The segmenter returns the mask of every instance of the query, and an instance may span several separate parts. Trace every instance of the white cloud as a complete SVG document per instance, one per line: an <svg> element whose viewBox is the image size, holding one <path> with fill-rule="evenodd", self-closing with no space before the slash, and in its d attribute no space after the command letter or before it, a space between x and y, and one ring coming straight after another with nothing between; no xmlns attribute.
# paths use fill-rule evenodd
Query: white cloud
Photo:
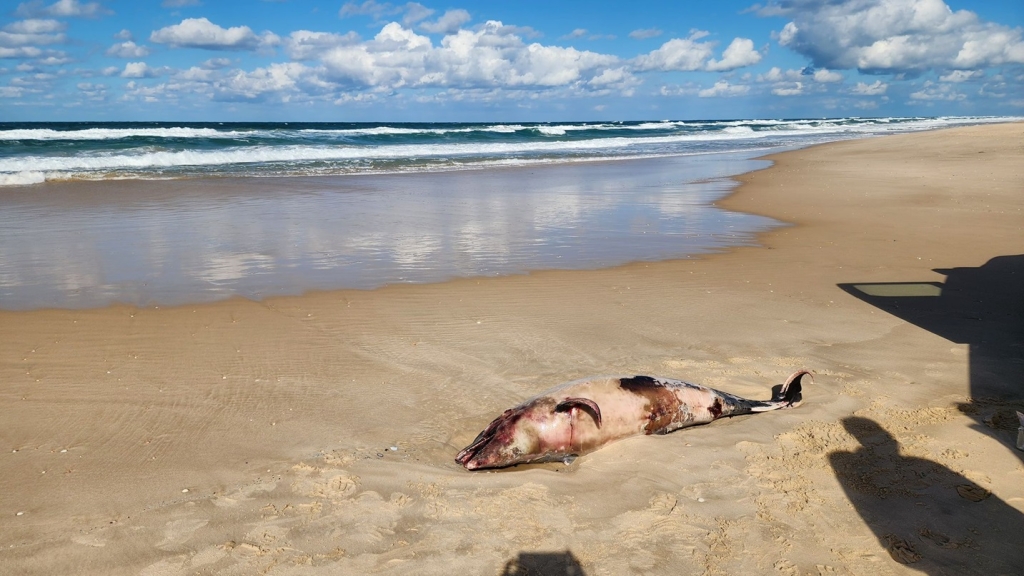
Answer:
<svg viewBox="0 0 1024 576"><path fill-rule="evenodd" d="M150 34L150 41L177 47L199 48L213 50L253 50L264 47L274 46L280 43L280 38L271 32L265 32L261 35L257 35L247 26L232 27L225 29L211 22L206 17L184 19L181 23L163 28Z"/></svg>
<svg viewBox="0 0 1024 576"><path fill-rule="evenodd" d="M868 84L864 82L858 82L855 87L851 91L855 94L869 96L879 95L884 94L887 90L888 84L878 80L871 84Z"/></svg>
<svg viewBox="0 0 1024 576"><path fill-rule="evenodd" d="M682 86L676 85L664 85L659 88L658 93L659 95L672 97L677 96L689 96L698 94L701 89L692 83L688 83Z"/></svg>
<svg viewBox="0 0 1024 576"><path fill-rule="evenodd" d="M753 43L750 39L735 38L725 50L721 60L710 59L716 42L701 40L710 34L705 31L693 30L687 39L671 39L657 49L633 59L633 65L639 71L659 70L664 71L695 71L699 70L716 71L727 71L756 63L761 60L761 55L753 49Z"/></svg>
<svg viewBox="0 0 1024 576"><path fill-rule="evenodd" d="M85 82L76 84L76 87L86 99L97 101L101 101L105 99L107 94L107 87L101 84L88 83Z"/></svg>
<svg viewBox="0 0 1024 576"><path fill-rule="evenodd" d="M954 70L944 75L940 76L940 80L944 82L949 82L958 83L980 78L984 77L984 72L980 70L969 71L967 70Z"/></svg>
<svg viewBox="0 0 1024 576"><path fill-rule="evenodd" d="M952 84L935 84L929 81L924 83L922 90L909 94L911 101L960 101L966 99L966 95L957 91Z"/></svg>
<svg viewBox="0 0 1024 576"><path fill-rule="evenodd" d="M163 0L160 6L167 8L175 8L189 6L197 6L202 3L198 0Z"/></svg>
<svg viewBox="0 0 1024 576"><path fill-rule="evenodd" d="M564 39L573 39L585 37L588 33L587 29L581 28L576 28L571 32L562 37Z"/></svg>
<svg viewBox="0 0 1024 576"><path fill-rule="evenodd" d="M36 58L43 55L43 51L36 47L32 46L22 46L11 48L0 46L0 58Z"/></svg>
<svg viewBox="0 0 1024 576"><path fill-rule="evenodd" d="M344 18L355 16L369 16L378 21L385 18L403 14L402 23L408 27L433 15L435 11L417 2L410 2L400 5L394 5L388 2L379 3L374 0L366 0L361 3L352 1L346 2L339 11L339 17Z"/></svg>
<svg viewBox="0 0 1024 576"><path fill-rule="evenodd" d="M291 32L289 37L284 40L284 50L289 57L294 60L307 60L316 58L322 55L328 50L335 47L353 45L360 41L359 35L352 31L344 35L325 32L316 32L304 30Z"/></svg>
<svg viewBox="0 0 1024 576"><path fill-rule="evenodd" d="M15 11L15 15L26 17L44 16L59 17L96 17L108 13L98 2L81 3L77 0L59 0L53 4L48 6L41 0L34 0L29 2L21 3Z"/></svg>
<svg viewBox="0 0 1024 576"><path fill-rule="evenodd" d="M629 37L640 40L652 38L659 36L663 33L661 29L655 28L648 28L646 29L638 29L634 30L629 33Z"/></svg>
<svg viewBox="0 0 1024 576"><path fill-rule="evenodd" d="M227 58L212 58L203 62L201 65L202 68L212 70L225 68L231 65L232 61Z"/></svg>
<svg viewBox="0 0 1024 576"><path fill-rule="evenodd" d="M406 4L403 8L405 12L402 21L406 26L410 26L427 18L434 14L435 10L426 7L416 2L411 2ZM451 10L448 12L458 12L465 13L468 18L468 13L464 10Z"/></svg>
<svg viewBox="0 0 1024 576"><path fill-rule="evenodd" d="M636 57L633 62L635 67L641 71L655 70L668 71L693 71L702 69L706 61L712 54L713 46L712 42L697 42L701 38L707 36L708 32L694 31L687 39L672 39L666 42L660 47L647 54Z"/></svg>
<svg viewBox="0 0 1024 576"><path fill-rule="evenodd" d="M616 73L608 70L622 67L617 57L569 48L525 43L514 28L497 21L489 21L475 31L461 30L442 39L440 46L434 46L429 38L418 34L396 23L387 24L372 40L354 45L336 47L325 52L320 58L330 79L348 85L391 88L433 86L458 86L462 88L500 87L504 88L549 87L576 85L582 88L592 81L607 88ZM624 83L631 76L623 70L620 78Z"/></svg>
<svg viewBox="0 0 1024 576"><path fill-rule="evenodd" d="M715 83L713 87L699 91L698 96L703 98L712 97L731 97L743 95L749 92L749 86L743 85L735 85L731 84L725 80L720 80Z"/></svg>
<svg viewBox="0 0 1024 576"><path fill-rule="evenodd" d="M734 38L724 52L721 60L710 60L707 64L706 69L710 71L727 71L755 64L761 60L761 54L754 49L753 40L742 38Z"/></svg>
<svg viewBox="0 0 1024 576"><path fill-rule="evenodd" d="M396 9L389 3L380 4L373 0L367 0L362 3L352 2L352 1L345 3L339 11L339 17L345 18L346 17L360 15L370 15L378 18L385 15L390 15L396 13Z"/></svg>
<svg viewBox="0 0 1024 576"><path fill-rule="evenodd" d="M126 64L124 69L119 76L126 78L143 78L152 77L156 75L155 71L148 67L147 63L139 61L141 62L130 62Z"/></svg>
<svg viewBox="0 0 1024 576"><path fill-rule="evenodd" d="M286 92L295 89L297 85L310 70L301 63L276 63L264 68L258 68L251 72L237 71L215 84L220 93L221 97L228 96L235 98L257 99L268 93L277 93Z"/></svg>
<svg viewBox="0 0 1024 576"><path fill-rule="evenodd" d="M471 16L466 10L458 9L454 10L449 10L435 22L424 22L419 25L419 29L429 33L440 34L448 34L453 33L459 29L465 23L471 20Z"/></svg>
<svg viewBox="0 0 1024 576"><path fill-rule="evenodd" d="M35 46L49 44L64 43L67 39L64 33L66 25L58 21L50 19L28 19L14 22L5 26L0 31L0 47Z"/></svg>
<svg viewBox="0 0 1024 576"><path fill-rule="evenodd" d="M114 38L127 41L134 40L133 34L127 29L123 29L114 35Z"/></svg>
<svg viewBox="0 0 1024 576"><path fill-rule="evenodd" d="M1024 63L1024 41L1021 29L981 21L975 13L965 10L953 11L941 0L835 0L828 2L813 0L784 0L775 6L777 13L793 16L778 36L779 42L810 58L816 67L897 73L941 69L977 69L1011 63Z"/></svg>
<svg viewBox="0 0 1024 576"><path fill-rule="evenodd" d="M812 76L815 81L821 83L832 83L841 82L844 78L842 74L822 68L814 71Z"/></svg>
<svg viewBox="0 0 1024 576"><path fill-rule="evenodd" d="M778 85L771 90L772 94L779 96L794 96L803 94L805 86L803 82L799 81L795 82L789 82Z"/></svg>
<svg viewBox="0 0 1024 576"><path fill-rule="evenodd" d="M123 58L139 58L144 57L150 54L149 48L144 46L140 46L131 41L127 41L113 45L106 51L106 55Z"/></svg>
<svg viewBox="0 0 1024 576"><path fill-rule="evenodd" d="M757 80L760 82L772 82L795 81L800 80L803 75L801 71L792 69L783 71L778 67L772 67L768 72L757 76Z"/></svg>

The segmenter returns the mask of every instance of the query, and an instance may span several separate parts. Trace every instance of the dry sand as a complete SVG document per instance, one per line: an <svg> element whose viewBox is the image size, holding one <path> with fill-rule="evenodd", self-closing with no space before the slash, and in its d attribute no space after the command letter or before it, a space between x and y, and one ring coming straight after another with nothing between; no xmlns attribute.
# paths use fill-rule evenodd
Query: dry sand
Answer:
<svg viewBox="0 0 1024 576"><path fill-rule="evenodd" d="M1024 408L1024 124L1005 124L849 141L776 155L773 168L741 177L744 184L721 205L794 223L760 237L761 245L701 259L423 285L156 309L0 312L0 574L549 574L568 567L585 574L1018 574L1024 572L1024 452L1015 451L1013 410ZM799 409L730 419L664 436L627 439L565 465L548 465L469 474L451 460L500 411L561 381L601 373L645 373L681 378L757 399L800 366L816 372Z"/></svg>

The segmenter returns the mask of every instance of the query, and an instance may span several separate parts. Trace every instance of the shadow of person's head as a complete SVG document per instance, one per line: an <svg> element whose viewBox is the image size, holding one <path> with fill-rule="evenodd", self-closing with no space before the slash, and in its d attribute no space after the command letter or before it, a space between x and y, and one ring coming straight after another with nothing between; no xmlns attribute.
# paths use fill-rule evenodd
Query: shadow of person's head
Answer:
<svg viewBox="0 0 1024 576"><path fill-rule="evenodd" d="M857 439L862 447L870 450L877 455L889 455L898 453L899 443L890 433L873 420L857 416L852 416L843 419L842 424L845 430Z"/></svg>

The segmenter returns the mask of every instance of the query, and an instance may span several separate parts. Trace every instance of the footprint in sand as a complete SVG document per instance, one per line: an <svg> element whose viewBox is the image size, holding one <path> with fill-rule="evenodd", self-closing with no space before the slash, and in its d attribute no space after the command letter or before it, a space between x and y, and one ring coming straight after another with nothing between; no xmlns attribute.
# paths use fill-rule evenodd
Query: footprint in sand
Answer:
<svg viewBox="0 0 1024 576"><path fill-rule="evenodd" d="M910 564L918 562L922 557L909 543L893 534L889 534L884 537L888 551L893 559L902 564Z"/></svg>
<svg viewBox="0 0 1024 576"><path fill-rule="evenodd" d="M94 547L102 547L106 545L106 540L96 534L91 533L89 534L83 534L72 537L72 541L78 544Z"/></svg>
<svg viewBox="0 0 1024 576"><path fill-rule="evenodd" d="M195 531L206 525L210 521L207 519L195 519L185 518L167 522L164 531L164 539L155 546L162 550L169 551L178 547L191 538Z"/></svg>
<svg viewBox="0 0 1024 576"><path fill-rule="evenodd" d="M334 502L342 501L352 496L358 488L358 477L354 477L343 471L322 471L318 474L310 477L296 479L291 486L293 492L306 496L319 499L324 499Z"/></svg>
<svg viewBox="0 0 1024 576"><path fill-rule="evenodd" d="M979 502L990 496L991 492L979 486L971 484L972 485L960 485L956 486L957 493L962 497L973 502Z"/></svg>

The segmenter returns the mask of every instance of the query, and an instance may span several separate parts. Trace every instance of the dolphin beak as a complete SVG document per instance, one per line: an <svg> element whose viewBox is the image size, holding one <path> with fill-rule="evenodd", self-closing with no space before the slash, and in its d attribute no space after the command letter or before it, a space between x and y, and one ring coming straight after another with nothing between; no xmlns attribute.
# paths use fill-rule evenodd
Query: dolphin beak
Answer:
<svg viewBox="0 0 1024 576"><path fill-rule="evenodd" d="M517 407L513 409L507 410L500 416L491 422L476 438L471 444L458 453L455 459L456 462L462 465L468 470L474 470L490 466L493 462L487 462L482 453L489 443L494 439L498 429L501 424L514 418L521 414L522 409Z"/></svg>

